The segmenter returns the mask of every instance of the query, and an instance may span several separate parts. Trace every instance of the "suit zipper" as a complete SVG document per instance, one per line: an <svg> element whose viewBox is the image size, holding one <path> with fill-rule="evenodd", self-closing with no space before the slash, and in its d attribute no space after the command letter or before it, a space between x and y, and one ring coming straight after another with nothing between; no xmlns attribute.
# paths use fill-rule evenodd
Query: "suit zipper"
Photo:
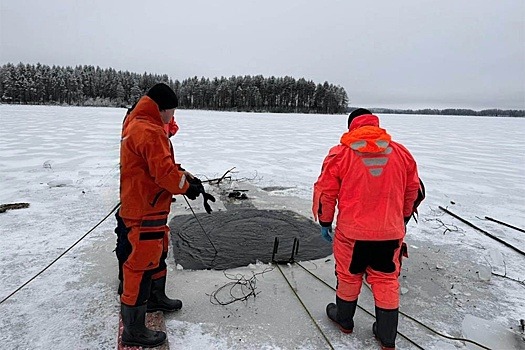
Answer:
<svg viewBox="0 0 525 350"><path fill-rule="evenodd" d="M150 204L153 208L155 206L160 196L165 190L163 188L162 190L158 192L155 196L153 200Z"/></svg>

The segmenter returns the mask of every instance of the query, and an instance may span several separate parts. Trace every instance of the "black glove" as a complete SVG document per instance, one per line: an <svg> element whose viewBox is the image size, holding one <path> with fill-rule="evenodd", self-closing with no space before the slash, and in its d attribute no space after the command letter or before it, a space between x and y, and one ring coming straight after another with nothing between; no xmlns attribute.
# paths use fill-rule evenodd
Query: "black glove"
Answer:
<svg viewBox="0 0 525 350"><path fill-rule="evenodd" d="M203 194L204 202L204 208L209 215L212 211L212 210L208 202L209 200L215 202L216 200L214 196L208 193L206 193L201 180L195 177L188 180L190 186L185 194L189 199L194 200L198 197L201 192Z"/></svg>
<svg viewBox="0 0 525 350"><path fill-rule="evenodd" d="M188 188L185 194L187 198L191 200L195 200L200 194L205 192L201 180L195 177L192 178L188 180L190 186Z"/></svg>
<svg viewBox="0 0 525 350"><path fill-rule="evenodd" d="M204 207L207 213L209 214L213 211L212 210L209 204L208 205L208 200L211 200L213 203L216 200L214 196L208 193L204 192L203 191L204 203Z"/></svg>

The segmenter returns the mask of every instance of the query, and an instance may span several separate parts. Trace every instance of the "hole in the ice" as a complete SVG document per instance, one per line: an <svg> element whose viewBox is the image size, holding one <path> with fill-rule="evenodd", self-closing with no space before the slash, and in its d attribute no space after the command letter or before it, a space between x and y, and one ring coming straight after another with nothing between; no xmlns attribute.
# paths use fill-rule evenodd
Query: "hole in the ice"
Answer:
<svg viewBox="0 0 525 350"><path fill-rule="evenodd" d="M185 215L175 216L170 223L171 235L174 251L175 262L187 269L213 269L220 270L244 266L259 261L266 263L271 261L275 236L279 238L279 247L275 260L288 260L291 255L294 238L299 238L299 248L294 260L301 261L323 258L331 254L332 250L331 244L322 239L319 233L319 226L310 220L292 211L281 210L233 209L209 214L201 213L197 214L199 220L218 251L216 256L213 248L193 215Z"/></svg>

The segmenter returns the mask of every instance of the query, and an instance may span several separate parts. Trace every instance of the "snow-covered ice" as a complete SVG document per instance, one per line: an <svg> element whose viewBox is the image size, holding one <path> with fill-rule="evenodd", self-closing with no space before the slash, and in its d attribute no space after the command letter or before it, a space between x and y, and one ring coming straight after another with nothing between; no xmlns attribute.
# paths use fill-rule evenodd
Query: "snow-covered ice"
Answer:
<svg viewBox="0 0 525 350"><path fill-rule="evenodd" d="M464 319L462 324L464 336L473 339L477 339L482 344L491 348L498 349L509 349L518 348L520 339L515 337L513 333L508 330L499 323L486 320L467 314ZM478 346L473 344L467 344L467 348L475 350L482 349Z"/></svg>
<svg viewBox="0 0 525 350"><path fill-rule="evenodd" d="M525 119L509 118L381 115L382 126L414 153L427 188L427 198L420 209L420 223L409 223L408 238L410 258L403 262L401 310L442 333L457 337L468 337L483 343L487 328L496 325L516 342L486 343L493 348L525 348L518 320L525 318L525 292L523 265L525 257L454 219L437 208L441 205L524 251L524 234L483 219L485 215L525 228L525 138ZM0 203L30 202L30 208L0 212L0 301L44 268L110 212L118 202L118 163L120 128L125 109L0 105ZM178 110L176 116L181 129L173 139L177 161L198 176L212 178L220 176L228 169L236 166L234 178L248 178L255 205L261 208L285 208L309 217L311 190L329 147L337 143L346 125L346 116L242 113ZM57 262L0 306L0 343L4 349L108 349L115 347L118 322L117 269L114 253L114 218L110 217ZM210 304L209 294L229 281L221 271L191 271L175 265L171 259L168 277L170 295L183 299L184 307L179 313L166 316L171 347L179 349L310 349L329 347L275 268L258 279L258 297L224 306ZM335 298L333 291L296 266L282 266L284 272L336 349L378 349L370 330L372 318L358 309L354 335L343 335L325 318L324 307ZM427 349L466 349L465 343L444 339L401 315L399 331ZM332 258L302 263L331 285L335 286ZM359 305L372 312L374 302L364 286ZM268 266L255 263L234 271L248 276ZM416 347L401 336L397 338L399 349L411 349ZM178 200L173 212L186 210ZM276 191L262 191L266 187L277 187Z"/></svg>

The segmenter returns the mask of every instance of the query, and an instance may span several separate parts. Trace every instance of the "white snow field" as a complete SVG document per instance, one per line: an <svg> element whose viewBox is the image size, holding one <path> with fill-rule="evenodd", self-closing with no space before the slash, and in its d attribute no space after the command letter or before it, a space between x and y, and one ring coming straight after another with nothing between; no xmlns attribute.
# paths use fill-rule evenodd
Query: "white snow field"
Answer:
<svg viewBox="0 0 525 350"><path fill-rule="evenodd" d="M492 349L525 349L520 320L525 318L525 256L455 219L438 208L442 206L525 252L525 233L485 220L485 215L525 229L525 119L513 118L380 115L383 128L412 151L427 189L427 198L421 207L419 223L410 222L407 237L410 257L403 261L401 311L447 336L472 339ZM125 109L0 105L0 204L27 202L30 208L0 212L0 301L42 270L106 216L118 202L119 137ZM165 315L171 349L379 349L370 329L374 319L361 310L356 313L354 334L343 335L325 316L325 305L335 299L334 291L296 265L280 266L319 327L318 329L275 266L260 263L227 271L247 277L268 270L257 278L257 297L223 306L211 304L209 295L230 281L221 270L191 271L176 267L171 256L168 277L169 296L181 298L185 307L178 313ZM345 130L347 116L242 113L188 110L177 110L176 117L181 129L173 139L177 161L199 177L217 178L234 166L233 178L251 180L229 185L251 189L248 194L257 208L290 209L310 218L310 197L324 157ZM58 261L0 305L0 349L115 349L118 325L117 266L113 251L115 242L114 219L112 215ZM442 337L401 315L399 331L412 341L398 335L398 349L480 349L475 345ZM335 288L333 256L300 263ZM373 298L364 285L358 304L373 312ZM179 196L173 213L190 213ZM269 192L261 189L270 185L288 188ZM200 199L191 203L197 211L202 211ZM225 209L218 202L214 210ZM213 186L208 190L219 193Z"/></svg>

